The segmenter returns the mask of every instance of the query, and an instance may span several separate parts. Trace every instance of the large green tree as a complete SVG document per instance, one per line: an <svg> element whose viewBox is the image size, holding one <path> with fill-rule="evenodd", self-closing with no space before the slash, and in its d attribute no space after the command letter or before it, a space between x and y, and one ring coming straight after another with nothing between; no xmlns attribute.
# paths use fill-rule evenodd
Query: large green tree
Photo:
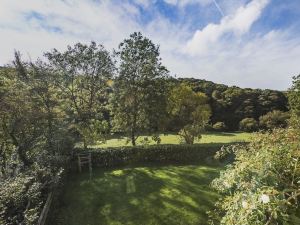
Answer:
<svg viewBox="0 0 300 225"><path fill-rule="evenodd" d="M68 125L65 119L65 112L62 106L63 101L60 89L56 87L55 76L50 67L41 61L27 63L22 61L19 53L16 53L13 67L7 68L1 70L0 105L0 144L1 148L0 153L0 162L2 174L8 177L18 166L19 171L26 170L35 163L44 166L50 165L54 170L55 166L52 161L57 154L63 154L64 145L68 145L69 149L73 147L68 132Z"/></svg>
<svg viewBox="0 0 300 225"><path fill-rule="evenodd" d="M208 122L211 115L211 110L209 105L207 96L203 93L196 93L188 86L184 84L181 84L170 91L168 102L168 111L171 117L174 117L172 121L176 121L177 125L180 129L178 134L182 137L187 144L193 144L195 139L196 138L201 139L201 133Z"/></svg>
<svg viewBox="0 0 300 225"><path fill-rule="evenodd" d="M108 111L107 104L108 106L109 82L112 77L114 70L114 64L108 51L106 51L102 45L98 45L94 41L89 45L78 43L71 47L69 45L67 51L61 52L55 49L45 54L54 70L59 76L58 83L64 96L66 108L70 120L72 120L74 127L81 137L86 148L88 143L92 143L102 138L109 128L107 119Z"/></svg>
<svg viewBox="0 0 300 225"><path fill-rule="evenodd" d="M157 130L161 123L160 122L165 113L166 100L165 95L167 86L165 80L168 76L168 72L161 62L159 47L156 45L149 39L145 37L140 33L134 32L129 38L124 40L120 45L116 53L119 63L119 70L117 75L114 80L112 100L111 103L112 109L114 130L125 133L131 141L132 145L136 145L136 140L141 133L148 132L153 132Z"/></svg>

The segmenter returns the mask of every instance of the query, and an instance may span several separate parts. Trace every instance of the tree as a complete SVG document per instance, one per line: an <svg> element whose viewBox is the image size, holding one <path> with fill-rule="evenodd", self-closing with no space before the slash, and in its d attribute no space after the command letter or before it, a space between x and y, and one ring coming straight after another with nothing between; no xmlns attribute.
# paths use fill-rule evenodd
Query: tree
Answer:
<svg viewBox="0 0 300 225"><path fill-rule="evenodd" d="M119 69L118 74L114 80L113 91L111 102L111 109L113 116L114 131L124 132L128 136L131 141L132 145L136 145L136 140L141 133L146 132L152 132L158 129L165 113L166 99L165 95L167 87L167 85L165 81L168 76L168 71L161 63L159 47L146 37L143 37L141 33L132 33L129 39L125 39L120 45L116 55L119 61Z"/></svg>
<svg viewBox="0 0 300 225"><path fill-rule="evenodd" d="M257 131L258 127L258 122L253 118L246 118L242 120L241 120L239 124L239 127L241 131L243 131L250 132Z"/></svg>
<svg viewBox="0 0 300 225"><path fill-rule="evenodd" d="M2 75L3 87L7 91L2 95L1 102L1 114L0 112L1 133L3 134L2 151L7 153L10 152L10 156L15 155L18 159L20 164L23 164L22 169L29 167L34 161L33 153L44 140L45 114L39 106L38 97L34 89L34 84L30 81L33 81L32 76L29 75L27 66L22 64L18 53L16 53L15 65L16 65L15 69L10 69L4 70ZM4 145L8 149L4 150Z"/></svg>
<svg viewBox="0 0 300 225"><path fill-rule="evenodd" d="M57 154L62 154L61 150L64 149L63 143L68 144L68 148L72 147L72 143L66 143L69 141L68 126L65 120L65 113L62 104L61 93L55 82L55 75L49 66L40 61L27 63L22 61L19 53L15 53L14 68L8 68L1 71L2 90L0 104L0 128L1 138L1 153L3 161L1 164L5 165L17 163L22 166L25 170L35 162L43 164L51 164L50 158ZM15 162L8 162L8 158L16 158ZM48 157L48 160L43 160L42 157ZM59 144L60 150L57 149ZM4 170L2 166L2 174Z"/></svg>
<svg viewBox="0 0 300 225"><path fill-rule="evenodd" d="M299 75L293 78L293 85L291 89L290 89L288 93L290 108L292 117L291 120L291 125L296 127L296 126L300 128L300 75Z"/></svg>
<svg viewBox="0 0 300 225"><path fill-rule="evenodd" d="M168 111L171 116L178 122L180 129L178 134L184 139L185 143L193 145L195 138L201 139L201 134L209 120L211 113L210 107L207 103L208 99L204 93L196 93L188 86L184 84L181 84L170 91L168 103Z"/></svg>
<svg viewBox="0 0 300 225"><path fill-rule="evenodd" d="M108 96L110 91L109 82L111 80L114 70L114 64L109 54L102 45L98 45L94 42L89 45L78 43L71 47L70 45L65 52L60 52L55 49L45 54L57 74L59 74L57 84L59 84L66 101L66 109L68 112L69 119L73 121L73 125L82 138L85 148L87 144L92 143L102 138L105 133L108 132L108 122L105 117L108 113Z"/></svg>
<svg viewBox="0 0 300 225"><path fill-rule="evenodd" d="M271 112L270 112L265 115L260 117L259 120L259 125L262 129L271 130L275 128L283 128L287 126L289 117L289 113L280 111L279 110L275 110Z"/></svg>

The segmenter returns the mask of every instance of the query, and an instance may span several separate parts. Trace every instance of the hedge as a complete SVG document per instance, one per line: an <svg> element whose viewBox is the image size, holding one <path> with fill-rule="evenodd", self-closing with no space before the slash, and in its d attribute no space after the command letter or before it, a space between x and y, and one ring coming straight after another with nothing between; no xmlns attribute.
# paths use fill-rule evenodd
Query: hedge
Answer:
<svg viewBox="0 0 300 225"><path fill-rule="evenodd" d="M89 148L87 151L91 152L92 156L92 162L93 166L100 167L109 167L125 165L141 163L154 162L182 163L202 162L206 163L212 161L213 157L218 150L225 145L232 145L230 144L213 144L173 145L154 145L146 146L124 147L97 149ZM85 151L82 149L76 149L77 153Z"/></svg>

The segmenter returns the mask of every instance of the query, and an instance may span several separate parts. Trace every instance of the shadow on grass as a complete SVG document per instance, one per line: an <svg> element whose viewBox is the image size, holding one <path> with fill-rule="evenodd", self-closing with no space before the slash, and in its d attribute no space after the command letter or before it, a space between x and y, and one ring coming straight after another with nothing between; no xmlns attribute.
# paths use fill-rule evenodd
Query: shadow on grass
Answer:
<svg viewBox="0 0 300 225"><path fill-rule="evenodd" d="M129 224L135 225L140 224L146 225L151 224L171 225L185 224L183 225L196 224L206 224L207 220L206 210L211 209L218 195L209 188L209 184L214 177L218 176L220 169L221 168L197 165L191 165L185 166L181 165L165 166L151 165L153 166L131 167L119 169L102 170L98 169L93 172L93 177L90 181L88 172L71 176L65 187L63 198L59 200L60 206L55 213L55 221L51 221L51 225L56 225L60 224L69 225L77 225L120 224L124 225ZM132 177L134 187L128 192L128 177Z"/></svg>
<svg viewBox="0 0 300 225"><path fill-rule="evenodd" d="M224 137L229 136L237 136L235 135L239 133L237 132L233 133L223 132L206 132L203 134L207 135L216 136L220 136Z"/></svg>

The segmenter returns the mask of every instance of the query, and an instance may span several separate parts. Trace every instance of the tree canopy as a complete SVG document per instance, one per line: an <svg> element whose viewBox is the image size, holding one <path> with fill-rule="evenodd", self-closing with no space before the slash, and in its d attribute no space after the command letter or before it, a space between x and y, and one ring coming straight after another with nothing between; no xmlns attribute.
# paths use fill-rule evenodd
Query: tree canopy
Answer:
<svg viewBox="0 0 300 225"><path fill-rule="evenodd" d="M135 145L137 137L144 132L151 132L159 130L160 122L165 114L166 97L167 86L166 79L168 76L168 71L161 63L159 48L157 45L153 44L151 40L145 37L140 33L133 33L129 39L125 39L119 46L119 48L116 52L119 62L119 68L118 73L114 80L113 90L111 102L113 117L113 122L114 130L118 132L124 132L130 138L132 145Z"/></svg>
<svg viewBox="0 0 300 225"><path fill-rule="evenodd" d="M201 138L201 133L204 129L209 120L211 114L211 110L209 104L207 104L208 100L205 94L200 92L196 93L188 86L184 84L179 84L181 85L175 87L170 91L168 103L168 111L170 115L175 122L177 127L180 129L178 134L182 137L187 144L193 144L195 138Z"/></svg>

